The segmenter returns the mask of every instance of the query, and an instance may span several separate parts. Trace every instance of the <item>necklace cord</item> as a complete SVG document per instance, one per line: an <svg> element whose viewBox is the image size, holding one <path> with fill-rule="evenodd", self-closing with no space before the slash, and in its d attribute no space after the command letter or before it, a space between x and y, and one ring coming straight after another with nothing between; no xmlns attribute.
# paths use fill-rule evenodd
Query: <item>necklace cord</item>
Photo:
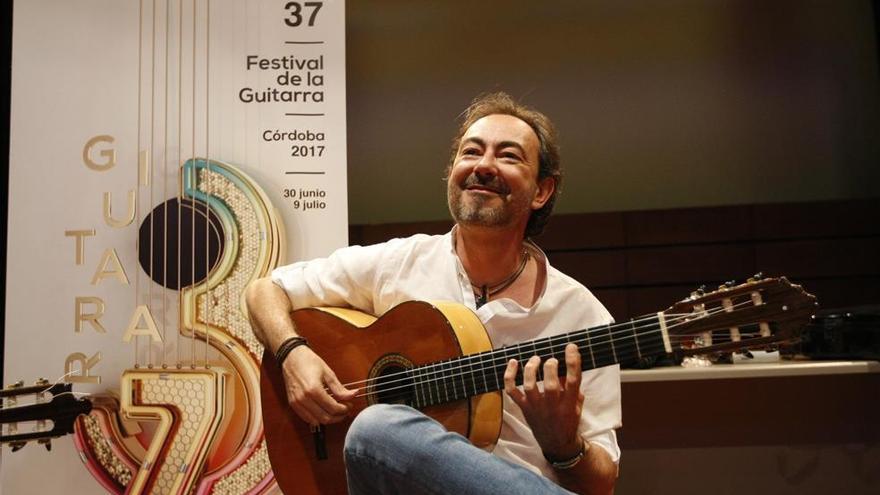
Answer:
<svg viewBox="0 0 880 495"><path fill-rule="evenodd" d="M517 280L524 270L531 256L525 247L522 252L521 261L516 269L509 275L499 283L489 286L488 284L478 285L471 283L472 288L476 290L474 292L477 297L477 308L487 303L489 298L508 288Z"/></svg>

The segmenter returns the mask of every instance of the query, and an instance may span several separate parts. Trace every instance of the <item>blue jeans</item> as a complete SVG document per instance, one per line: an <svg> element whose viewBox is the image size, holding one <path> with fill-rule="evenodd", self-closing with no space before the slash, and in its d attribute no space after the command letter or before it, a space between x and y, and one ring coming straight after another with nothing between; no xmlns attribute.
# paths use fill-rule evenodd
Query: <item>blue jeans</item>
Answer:
<svg viewBox="0 0 880 495"><path fill-rule="evenodd" d="M436 421L407 406L382 404L369 407L357 416L347 434L344 451L349 495L374 494L452 494L459 495L482 494L526 495L543 494L571 494L550 480L523 467L502 459L474 446L464 436L449 432Z"/></svg>

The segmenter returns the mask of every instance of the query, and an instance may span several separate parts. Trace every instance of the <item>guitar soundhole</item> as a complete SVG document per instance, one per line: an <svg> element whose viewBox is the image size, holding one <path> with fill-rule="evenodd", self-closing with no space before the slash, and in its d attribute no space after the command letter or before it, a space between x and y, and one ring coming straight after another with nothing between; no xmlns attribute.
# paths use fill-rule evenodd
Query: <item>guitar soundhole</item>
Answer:
<svg viewBox="0 0 880 495"><path fill-rule="evenodd" d="M210 211L206 203L189 199L173 198L155 207L144 219L139 228L139 262L145 273L159 285L175 290L203 282L222 257L224 232L218 217Z"/></svg>
<svg viewBox="0 0 880 495"><path fill-rule="evenodd" d="M380 375L377 381L376 388L376 392L377 402L388 404L401 404L412 405L412 380L406 368L398 366L387 366Z"/></svg>
<svg viewBox="0 0 880 495"><path fill-rule="evenodd" d="M377 361L370 371L369 376L371 384L368 388L368 403L373 404L380 403L413 405L413 383L411 371L413 364L409 359L397 354L389 354Z"/></svg>

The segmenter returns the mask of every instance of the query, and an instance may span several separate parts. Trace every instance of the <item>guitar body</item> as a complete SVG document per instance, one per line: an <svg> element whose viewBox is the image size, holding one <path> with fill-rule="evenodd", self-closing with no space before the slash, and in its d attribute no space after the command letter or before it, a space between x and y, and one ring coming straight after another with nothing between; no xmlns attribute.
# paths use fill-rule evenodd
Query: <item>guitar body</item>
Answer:
<svg viewBox="0 0 880 495"><path fill-rule="evenodd" d="M353 310L333 308L312 308L295 311L293 317L300 334L308 339L310 347L325 360L343 384L360 382L420 365L491 349L491 343L480 322L469 309L454 303L431 303L412 301L397 306L378 319ZM289 407L284 383L271 353L267 351L262 360L261 395L268 451L277 482L286 494L346 494L343 452L345 435L354 416L373 402L393 402L393 398L371 396L355 398L351 419L323 427L327 458L319 459L316 453L315 434ZM485 448L495 444L501 429L502 398L500 392L491 392L463 400L425 408L423 412L437 420L449 430L466 436L477 446ZM359 394L371 391L365 387Z"/></svg>

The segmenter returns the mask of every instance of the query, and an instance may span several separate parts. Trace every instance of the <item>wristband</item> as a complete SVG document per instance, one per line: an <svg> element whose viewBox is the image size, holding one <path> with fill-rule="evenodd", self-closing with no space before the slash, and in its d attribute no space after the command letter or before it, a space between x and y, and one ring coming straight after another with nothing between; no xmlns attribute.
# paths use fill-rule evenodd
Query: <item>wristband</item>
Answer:
<svg viewBox="0 0 880 495"><path fill-rule="evenodd" d="M283 367L283 363L291 351L296 348L303 345L308 346L308 341L303 337L295 336L284 340L275 353L275 361L279 369Z"/></svg>
<svg viewBox="0 0 880 495"><path fill-rule="evenodd" d="M568 459L560 460L554 460L545 455L545 459L549 462L554 469L559 470L566 470L574 467L582 460L589 448L587 442L582 440L580 451L574 456Z"/></svg>

